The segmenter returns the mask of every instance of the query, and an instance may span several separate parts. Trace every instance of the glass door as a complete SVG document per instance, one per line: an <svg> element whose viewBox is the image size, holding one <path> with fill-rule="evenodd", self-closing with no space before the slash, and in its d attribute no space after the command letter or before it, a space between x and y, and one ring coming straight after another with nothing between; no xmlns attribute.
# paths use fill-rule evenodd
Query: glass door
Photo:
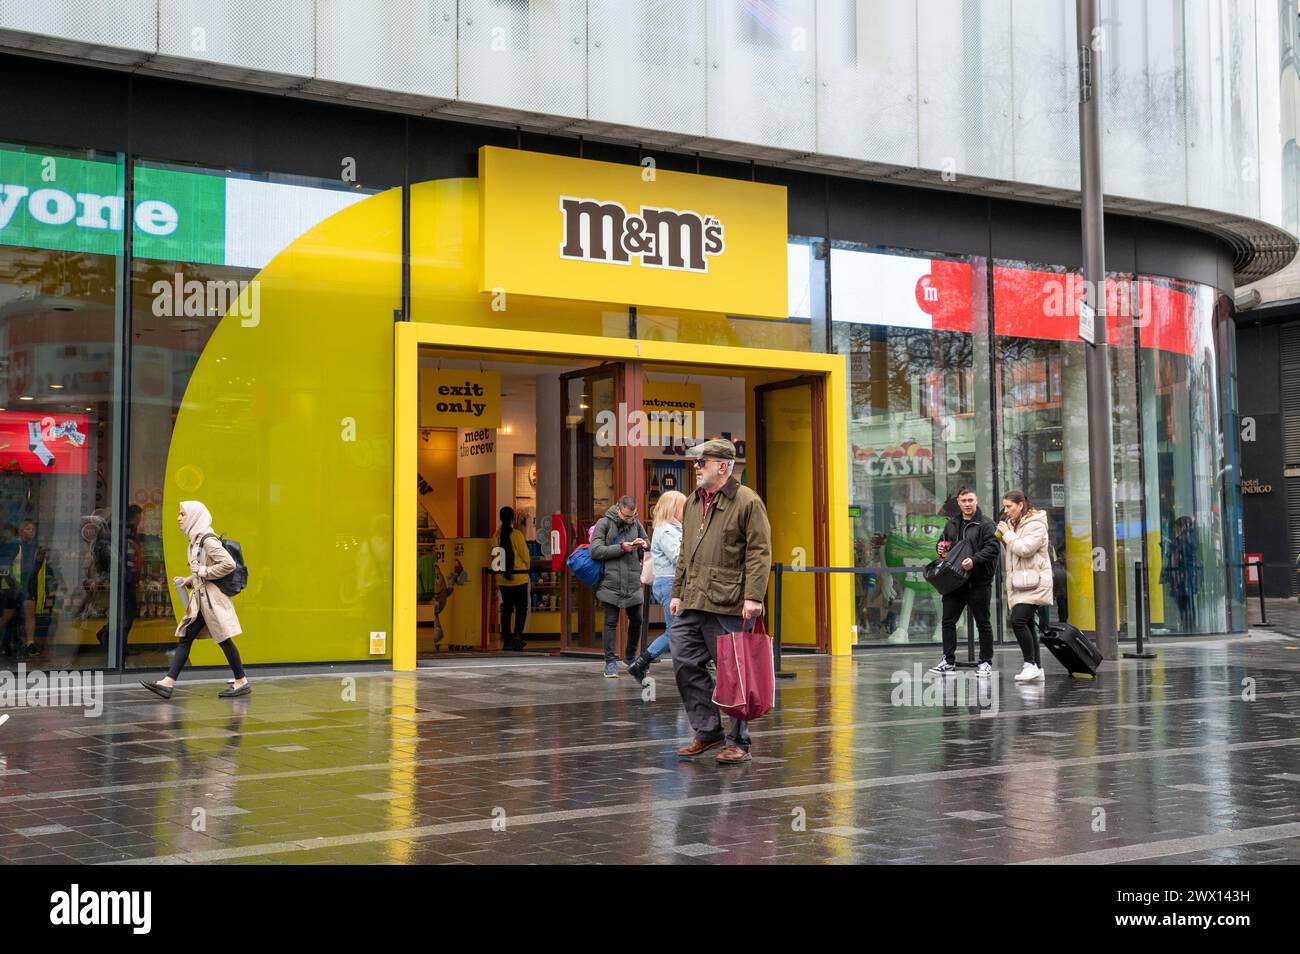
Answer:
<svg viewBox="0 0 1300 954"><path fill-rule="evenodd" d="M561 403L563 419L561 458L561 508L568 536L568 551L587 541L589 530L621 494L624 475L616 431L619 398L624 386L624 367L619 364L611 364L561 375ZM603 617L592 589L564 571L561 641L562 651L601 652Z"/></svg>
<svg viewBox="0 0 1300 954"><path fill-rule="evenodd" d="M767 505L772 531L772 560L788 564L801 562L806 566L825 566L828 553L827 529L829 520L826 481L825 397L824 378L802 377L755 387L755 400L758 424L756 489ZM783 580L782 645L814 648L821 653L829 652L829 588L826 573L785 575Z"/></svg>

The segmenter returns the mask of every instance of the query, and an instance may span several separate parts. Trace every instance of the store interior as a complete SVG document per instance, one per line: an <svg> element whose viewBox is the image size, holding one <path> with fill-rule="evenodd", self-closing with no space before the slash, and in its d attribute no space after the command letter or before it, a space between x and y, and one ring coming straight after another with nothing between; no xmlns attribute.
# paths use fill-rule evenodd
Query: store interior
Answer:
<svg viewBox="0 0 1300 954"><path fill-rule="evenodd" d="M589 527L626 492L637 499L638 517L653 537L653 510L663 492L694 490L694 470L685 454L687 446L707 437L728 436L741 452L734 474L744 484L753 480L746 438L755 405L754 381L724 369L663 365L615 366L592 360L547 361L527 355L474 355L423 349L420 358L420 423L418 436L417 579L417 655L422 659L502 652L500 574L492 569L501 506L512 507L531 556L523 653L599 652L603 641L593 592L566 573L553 570L552 550L564 555L586 540ZM682 417L636 434L636 418L612 400L623 374L638 373L644 412L670 407ZM648 596L645 639L663 632L663 612ZM615 452L620 444L637 443L636 476L622 472L628 457ZM620 653L628 635L620 632Z"/></svg>

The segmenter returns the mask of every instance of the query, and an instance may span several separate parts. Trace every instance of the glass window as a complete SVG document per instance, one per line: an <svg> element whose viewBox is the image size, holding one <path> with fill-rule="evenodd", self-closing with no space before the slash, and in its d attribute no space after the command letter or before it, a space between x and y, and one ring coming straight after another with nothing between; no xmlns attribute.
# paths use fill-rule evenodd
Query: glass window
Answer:
<svg viewBox="0 0 1300 954"><path fill-rule="evenodd" d="M36 668L104 667L111 658L113 608L117 569L112 541L118 404L115 397L121 263L125 198L122 160L117 154L60 151L0 144L0 401L0 652ZM137 206L136 216L151 214Z"/></svg>
<svg viewBox="0 0 1300 954"><path fill-rule="evenodd" d="M1151 592L1152 629L1157 634L1225 633L1228 629L1228 568L1225 553L1225 534L1236 530L1225 526L1222 511L1225 481L1231 480L1221 463L1224 459L1218 386L1219 373L1214 331L1216 292L1209 287L1155 278L1140 281L1144 316L1140 327L1143 431L1147 474L1147 519L1160 565Z"/></svg>
<svg viewBox="0 0 1300 954"><path fill-rule="evenodd" d="M1081 276L1076 273L1001 261L994 266L994 346L1001 443L1000 495L1017 488L1047 514L1053 560L1055 606L1048 615L1086 629L1092 629L1091 523L1086 364L1086 344L1078 338L1078 314L1074 303L1083 297ZM1000 507L1000 499L991 507L995 513Z"/></svg>
<svg viewBox="0 0 1300 954"><path fill-rule="evenodd" d="M921 567L935 558L935 546L960 485L976 487L984 513L992 513L993 498L989 382L987 354L987 275L983 260L957 261L834 245L831 254L833 350L848 357L849 440L851 459L850 497L856 566ZM857 575L855 608L859 642L926 643L941 641L940 595L916 573Z"/></svg>
<svg viewBox="0 0 1300 954"><path fill-rule="evenodd" d="M237 602L242 628L257 637L240 648L245 661L325 661L368 657L368 633L390 628L392 321L400 306L401 192L287 175L256 175L143 161L135 169L135 200L150 216L137 216L133 235L129 501L125 523L127 593L122 612L129 667L165 665L180 605L170 579L187 568L186 544L175 523L180 500L196 499L210 507L216 531L239 541L250 568L249 588ZM216 647L200 640L190 660L200 666L224 661Z"/></svg>

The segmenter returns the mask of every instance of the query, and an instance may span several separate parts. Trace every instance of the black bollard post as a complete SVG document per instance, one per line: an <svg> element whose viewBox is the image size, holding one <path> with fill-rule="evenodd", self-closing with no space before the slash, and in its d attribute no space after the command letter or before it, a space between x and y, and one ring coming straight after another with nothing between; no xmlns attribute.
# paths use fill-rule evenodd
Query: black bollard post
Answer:
<svg viewBox="0 0 1300 954"><path fill-rule="evenodd" d="M969 606L964 613L966 624L967 646L967 659L963 661L955 661L955 665L959 668L974 668L977 664L975 645L975 630L973 617Z"/></svg>
<svg viewBox="0 0 1300 954"><path fill-rule="evenodd" d="M774 566L775 579L774 584L773 611L773 633L774 674L777 679L792 679L796 677L795 673L782 671L781 629L783 564L777 562Z"/></svg>
<svg viewBox="0 0 1300 954"><path fill-rule="evenodd" d="M1265 597L1264 574L1264 562L1258 561L1253 564L1256 568L1261 618L1260 627L1269 627L1270 625L1267 620Z"/></svg>
<svg viewBox="0 0 1300 954"><path fill-rule="evenodd" d="M1142 561L1135 561L1135 584L1133 597L1137 604L1136 631L1136 652L1125 652L1121 654L1126 658L1154 659L1158 656L1155 652L1144 652L1144 638L1149 622L1149 594L1148 585Z"/></svg>

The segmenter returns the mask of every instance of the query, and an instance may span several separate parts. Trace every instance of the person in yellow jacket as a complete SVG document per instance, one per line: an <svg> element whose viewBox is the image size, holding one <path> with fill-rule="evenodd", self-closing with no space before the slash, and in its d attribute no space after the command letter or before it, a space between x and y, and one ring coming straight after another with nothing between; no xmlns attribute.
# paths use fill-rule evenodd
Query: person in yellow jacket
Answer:
<svg viewBox="0 0 1300 954"><path fill-rule="evenodd" d="M497 537L497 548L504 563L504 570L499 577L498 586L501 597L500 631L504 650L521 652L525 646L524 630L528 608L530 554L524 536L515 526L515 511L506 505L499 510L500 522ZM503 565L494 559L494 567Z"/></svg>
<svg viewBox="0 0 1300 954"><path fill-rule="evenodd" d="M5 631L16 612L21 610L26 639L22 653L30 657L38 656L40 651L36 641L36 608L44 609L47 595L46 590L47 565L45 551L35 543L36 531L35 522L26 518L19 527L19 538L11 563L0 577L0 634Z"/></svg>

